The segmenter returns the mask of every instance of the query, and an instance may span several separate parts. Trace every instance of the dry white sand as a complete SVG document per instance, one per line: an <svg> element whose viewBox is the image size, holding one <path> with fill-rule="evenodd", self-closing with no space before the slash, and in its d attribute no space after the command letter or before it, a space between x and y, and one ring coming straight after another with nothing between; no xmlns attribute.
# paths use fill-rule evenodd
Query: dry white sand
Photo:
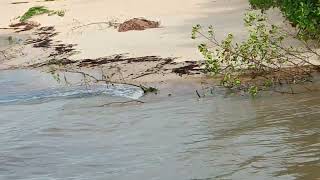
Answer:
<svg viewBox="0 0 320 180"><path fill-rule="evenodd" d="M73 56L72 59L90 58L94 58L116 54L127 53L131 56L140 56L155 55L165 57L179 57L178 61L201 59L196 47L199 42L190 39L191 31L192 26L196 24L208 25L212 24L216 28L217 34L221 37L227 33L231 32L241 36L245 35L242 21L244 12L249 6L247 0L158 0L158 1L146 0L58 0L51 2L45 2L37 0L0 0L0 27L6 27L12 22L17 22L14 18L23 14L30 7L42 5L54 10L65 10L66 12L64 17L42 15L31 19L40 23L44 26L55 26L59 35L55 37L55 40L59 40L65 43L77 44L77 49L81 52ZM109 28L103 25L94 25L74 30L71 28L81 25L90 23L116 20L120 22L135 17L144 17L151 20L156 20L161 22L161 28L151 29L143 31L118 32L114 28ZM31 58L19 59L21 60L11 61L10 64L29 62ZM24 4L11 4L11 2L27 1L31 3ZM36 50L36 56L39 61L40 58L41 50Z"/></svg>
<svg viewBox="0 0 320 180"><path fill-rule="evenodd" d="M197 45L203 40L194 40L190 39L192 26L198 24L205 26L213 25L218 39L221 39L229 33L233 33L237 39L244 39L247 34L243 24L243 15L249 7L248 0L139 0L58 0L47 2L40 0L0 0L0 27L5 27L14 22L18 22L17 18L26 12L30 7L37 6L45 6L53 10L65 10L65 17L41 15L35 17L30 20L38 22L43 26L54 26L59 34L53 38L57 41L67 44L76 44L76 50L81 52L70 57L73 59L90 59L108 56L116 54L126 54L131 57L144 56L178 57L177 61L201 60L202 58L197 49ZM43 48L33 48L32 45L25 45L18 56L7 61L2 61L0 55L0 69L2 69L36 63L46 61L51 51ZM161 27L142 31L119 32L115 29L102 24L86 26L78 29L73 28L91 23L112 21L121 22L136 17L142 17L152 20L161 21ZM160 81L164 79L175 79L177 74L170 74L165 77L159 73L149 76L143 77L141 81L150 82ZM269 12L272 23L283 24L280 11L274 10ZM129 65L126 68L128 74L137 74L139 67L133 67ZM0 30L0 37L5 37L12 34L12 31L4 30ZM14 34L14 36L26 37L31 36L32 30L18 34ZM30 3L16 4L11 4L18 1ZM318 59L313 59L312 63L320 63Z"/></svg>

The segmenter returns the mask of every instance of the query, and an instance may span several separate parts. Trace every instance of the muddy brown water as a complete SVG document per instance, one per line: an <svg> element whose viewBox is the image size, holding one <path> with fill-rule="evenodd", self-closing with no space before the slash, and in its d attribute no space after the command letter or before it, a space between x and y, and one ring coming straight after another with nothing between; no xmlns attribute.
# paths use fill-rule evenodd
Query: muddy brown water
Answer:
<svg viewBox="0 0 320 180"><path fill-rule="evenodd" d="M31 180L127 180L168 180L253 179L320 179L320 92L313 92L296 95L268 95L254 99L240 96L227 96L217 90L210 96L199 100L194 92L194 84L175 84L174 90L165 89L157 95L150 95L139 98L147 103L116 104L105 106L99 106L107 102L119 102L141 97L139 90L131 87L119 87L101 94L101 86L89 87L90 92L80 91L81 86L73 87L55 84L51 76L40 72L16 70L0 72L0 139L0 179L7 180L27 179ZM168 98L168 91L173 94Z"/></svg>

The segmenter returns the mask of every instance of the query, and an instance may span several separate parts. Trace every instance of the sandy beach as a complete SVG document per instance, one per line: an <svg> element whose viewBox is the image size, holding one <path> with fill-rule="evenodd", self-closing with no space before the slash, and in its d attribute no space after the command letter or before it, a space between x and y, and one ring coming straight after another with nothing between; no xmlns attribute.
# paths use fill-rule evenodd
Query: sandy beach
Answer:
<svg viewBox="0 0 320 180"><path fill-rule="evenodd" d="M140 56L148 56L177 57L176 61L198 60L201 59L196 47L198 43L190 39L191 27L196 24L208 25L213 24L216 28L218 37L230 32L237 34L243 33L242 15L249 6L247 0L217 0L213 1L207 0L182 0L172 1L166 0L160 1L136 0L138 1L124 0L113 1L107 0L58 0L49 2L30 0L26 0L29 3L11 4L20 0L4 0L0 2L0 9L2 16L0 19L0 27L6 27L13 22L17 22L16 18L20 16L33 6L44 6L54 10L65 10L65 17L41 15L30 19L39 23L43 26L54 26L58 35L54 37L54 41L60 41L67 44L76 44L76 49L80 52L70 57L73 59L97 58L117 54L126 54L131 57ZM103 24L86 26L81 28L73 29L76 27L91 23L112 21L117 22L122 22L128 19L137 17L142 17L161 22L160 28L150 29L143 31L133 31L122 33L117 32L114 28L110 28ZM26 56L23 58L17 58L8 62L2 63L8 65L21 65L25 63L42 61L40 57L44 57L47 55L45 50L37 49L29 49L27 46L24 51ZM0 30L0 37L12 32ZM25 34L30 35L32 31L17 34Z"/></svg>
<svg viewBox="0 0 320 180"><path fill-rule="evenodd" d="M191 28L198 23L205 27L210 25L214 26L216 38L221 41L228 33L234 34L236 40L242 40L246 38L247 32L243 24L243 16L250 7L247 0L177 0L173 1L165 0L153 2L146 0L139 0L135 1L127 0L112 1L108 0L59 0L49 1L27 0L2 0L0 4L0 11L2 15L0 19L0 51L4 52L0 57L0 69L28 67L44 67L44 64L59 65L75 65L83 69L84 67L95 68L106 73L107 77L112 81L156 82L180 78L184 75L192 75L192 77L206 77L200 70L202 57L196 46L205 40L202 39L191 40ZM19 19L30 7L42 6L54 11L64 11L64 17L53 15L49 16L45 14L32 17L30 21L38 26L30 30L20 32L10 29L10 25L19 22ZM121 23L133 18L142 18L159 22L160 27L139 31L120 32L112 25ZM272 10L268 14L269 19L273 24L284 25L280 11ZM8 38L9 36L14 45L1 45L1 40ZM64 67L68 70L72 67Z"/></svg>

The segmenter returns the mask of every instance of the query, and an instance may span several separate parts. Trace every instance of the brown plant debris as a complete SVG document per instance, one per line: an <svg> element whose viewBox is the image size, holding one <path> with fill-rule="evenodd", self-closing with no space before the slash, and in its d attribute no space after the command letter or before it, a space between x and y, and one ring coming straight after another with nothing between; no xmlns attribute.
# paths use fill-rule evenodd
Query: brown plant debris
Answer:
<svg viewBox="0 0 320 180"><path fill-rule="evenodd" d="M120 24L118 30L120 32L124 32L128 31L137 30L139 31L144 30L150 28L158 28L160 25L160 23L156 21L152 21L142 18L134 18L129 20L128 20Z"/></svg>
<svg viewBox="0 0 320 180"><path fill-rule="evenodd" d="M141 63L146 62L153 62L157 63L158 66L164 66L162 65L173 63L174 58L163 58L156 56L152 56L132 57L126 57L125 55L121 54L111 56L103 57L95 59L84 59L75 61L69 60L66 58L64 58L60 60L55 60L54 62L48 61L45 62L32 65L34 67L40 67L48 65L64 65L73 64L77 66L78 67L94 67L104 65L113 64L117 63L124 64Z"/></svg>
<svg viewBox="0 0 320 180"><path fill-rule="evenodd" d="M52 38L58 34L53 26L47 26L39 28L33 34L37 37L35 38L26 40L25 44L31 44L36 48L49 48L53 49L52 53L49 56L49 58L52 57L68 55L75 53L74 44L64 44L56 42L53 42Z"/></svg>
<svg viewBox="0 0 320 180"><path fill-rule="evenodd" d="M22 22L14 23L9 25L10 28L6 28L9 29L13 29L17 31L14 31L18 33L19 32L28 31L40 26L40 23L39 23L32 21L25 21L27 22Z"/></svg>
<svg viewBox="0 0 320 180"><path fill-rule="evenodd" d="M193 61L181 62L174 62L176 58L172 57L147 56L133 57L128 57L127 54L117 54L109 56L91 59L86 59L72 60L69 56L75 53L74 44L64 44L59 41L54 41L53 37L57 35L55 28L51 26L37 28L33 33L33 38L26 40L24 44L29 44L36 48L41 48L48 49L50 53L47 61L33 64L28 66L34 68L45 67L50 66L58 69L60 68L69 69L96 68L103 69L106 73L106 78L115 82L123 82L126 80L139 80L146 76L151 76L154 78L160 78L163 76L168 74L189 75L201 74L203 71L199 66L199 64Z"/></svg>
<svg viewBox="0 0 320 180"><path fill-rule="evenodd" d="M26 1L22 1L20 2L13 2L10 4L23 4L30 3Z"/></svg>
<svg viewBox="0 0 320 180"><path fill-rule="evenodd" d="M131 101L117 102L112 102L105 104L104 104L97 106L94 107L103 107L115 105L121 106L124 105L137 104L141 104L145 103L144 101L136 100L129 100Z"/></svg>
<svg viewBox="0 0 320 180"><path fill-rule="evenodd" d="M173 60L176 58L163 58L156 56L151 56L133 57L126 57L126 56L122 54L118 54L116 55L105 57L94 59L84 59L80 61L79 62L78 66L83 67L92 67L100 65L119 62L129 64L133 63L146 62L164 62L167 64L173 62Z"/></svg>
<svg viewBox="0 0 320 180"><path fill-rule="evenodd" d="M146 76L155 76L159 77L163 76L167 74L190 75L200 74L204 71L199 68L198 64L191 61L178 63L174 62L175 58L167 57L169 58L165 58L154 56L128 57L122 54L121 54L93 59L84 59L75 61L67 58L59 58L61 59L54 58L45 62L34 64L30 66L34 68L50 66L63 67L67 69L98 68L102 68L106 70L106 76L110 79L114 81L133 80L138 80Z"/></svg>
<svg viewBox="0 0 320 180"><path fill-rule="evenodd" d="M201 64L200 62L191 61L187 61L186 60L185 65L178 67L172 69L172 72L177 74L181 76L183 75L198 74L199 74L204 70L199 67L204 63Z"/></svg>

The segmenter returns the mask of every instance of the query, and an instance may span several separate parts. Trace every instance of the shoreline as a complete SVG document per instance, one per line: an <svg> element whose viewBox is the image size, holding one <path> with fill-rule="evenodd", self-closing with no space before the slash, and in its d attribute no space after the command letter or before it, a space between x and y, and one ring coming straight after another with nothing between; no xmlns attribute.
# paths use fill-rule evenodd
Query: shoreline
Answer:
<svg viewBox="0 0 320 180"><path fill-rule="evenodd" d="M27 69L32 68L53 71L72 71L77 73L89 71L100 71L104 79L110 82L151 83L156 83L173 80L179 80L202 79L217 81L218 78L208 78L208 76L204 71L204 62L201 61L202 57L198 51L195 44L201 41L192 41L190 37L191 33L191 24L181 24L184 28L180 33L184 34L183 38L170 40L166 41L176 53L174 54L162 52L168 47L160 39L164 37L163 31L171 30L177 26L162 24L162 20L159 28L147 29L143 31L118 32L110 27L99 29L94 26L85 27L82 34L70 34L69 30L79 25L72 24L67 24L70 20L69 14L77 13L70 9L66 11L66 17L61 17L42 15L33 17L28 23L36 26L29 30L16 32L12 30L0 30L0 40L7 37L11 41L19 41L10 45L12 48L8 50L9 57L3 53L3 60L0 53L0 69ZM218 6L211 10L215 14L227 19L231 17L232 21L225 24L222 19L219 20L221 24L216 26L218 39L224 36L231 24L236 36L243 33L243 25L233 21L243 17L236 17L243 12L248 5L247 0L230 0L230 2L215 1L211 3ZM73 8L79 11L82 4L73 5L71 0L70 2L60 1L47 2L48 8L56 10L65 7ZM188 47L188 53L179 57L179 53L183 53L185 49L179 45L187 41L193 45ZM195 16L193 24L204 22L196 18L201 18L203 14L197 11L193 16ZM118 48L112 54L103 51L99 52L100 48L111 49ZM88 19L88 23L95 22L95 18L99 18L111 14L101 12L100 17ZM174 19L179 15L172 8L170 12L170 17ZM26 7L33 5L40 4L40 2L31 2L19 5ZM131 46L131 50L127 51L126 46L118 47L119 43L126 43ZM109 42L103 44L97 43L100 40L107 40L103 38L109 38ZM78 38L88 38L92 40L77 42ZM203 13L207 14L207 7L197 7L203 10ZM211 22L206 18L205 24L215 24L215 20ZM186 5L194 4L196 0L190 0ZM167 33L165 36L177 35L175 32ZM136 36L141 39L138 41L132 41ZM91 3L93 7L102 2ZM147 50L142 53L136 53L142 49ZM7 2L7 6L18 6L18 4L12 5ZM279 21L283 20L274 18L275 14L272 21ZM162 12L156 12L165 19ZM157 50L152 46L155 42L157 45ZM4 21L0 21L0 28L7 25L1 25ZM192 55L192 51L197 52L197 56ZM84 4L88 0L79 0ZM168 1L164 1L162 5L167 5ZM148 39L151 35L157 39ZM146 46L140 46L141 40ZM83 43L89 47L83 49ZM144 0L139 0L138 4L144 2ZM132 14L126 17L134 17L134 13ZM147 51L154 50L154 54ZM188 13L189 9L183 13ZM62 28L63 23L66 27ZM188 29L185 25L190 26ZM125 2L128 0L120 0ZM204 0L200 4L204 2L208 0ZM91 52L86 54L88 50Z"/></svg>
<svg viewBox="0 0 320 180"><path fill-rule="evenodd" d="M140 0L133 2L129 0L122 0L115 2L111 2L83 0L58 0L45 2L33 0L27 0L26 3L14 3L13 5L11 0L4 0L0 2L0 11L4 13L0 21L0 28L8 28L9 25L17 22L17 17L22 15L30 8L36 6L44 6L51 10L64 10L65 14L63 17L42 15L32 17L30 21L40 24L39 28L44 27L53 27L55 35L51 37L51 42L60 44L71 45L78 52L67 57L72 60L95 59L120 54L125 54L129 57L155 56L163 58L175 58L175 62L198 61L203 58L196 48L199 41L191 41L191 32L192 26L198 23L205 24L216 24L220 26L219 31L222 38L226 32L233 31L239 34L243 33L242 15L249 6L247 0L214 1L206 0L171 1L167 0L152 3L146 0ZM137 17L143 17L149 20L160 21L160 28L149 29L142 31L117 32L114 28L99 24L85 27L74 30L74 27L78 27L86 24L102 22L120 22ZM50 55L47 48L34 48L29 43L23 51L24 56L16 58L1 64L14 67L30 64L39 63L46 61ZM16 33L18 35L25 35L37 39L38 35L34 34L38 30L32 30ZM14 34L14 30L2 30L0 32L0 37L10 32ZM85 15L83 11L87 11L90 16ZM228 25L224 20L228 18ZM221 26L219 24L224 24L228 26Z"/></svg>
<svg viewBox="0 0 320 180"><path fill-rule="evenodd" d="M191 77L200 77L204 75L200 62L196 61L189 61L177 62L175 57L168 57L164 58L159 56L148 56L134 57L129 54L118 54L92 59L81 59L73 60L72 55L79 53L76 49L75 45L71 44L65 44L52 39L58 34L53 26L44 27L42 26L34 30L28 32L32 35L24 35L24 39L18 34L11 33L7 37L10 41L7 46L0 47L4 59L0 64L0 70L11 69L53 69L65 71L67 70L78 71L91 69L97 71L106 72L102 75L114 82L131 81L143 83L165 81L171 79L185 79ZM31 55L35 55L38 60L29 60Z"/></svg>

